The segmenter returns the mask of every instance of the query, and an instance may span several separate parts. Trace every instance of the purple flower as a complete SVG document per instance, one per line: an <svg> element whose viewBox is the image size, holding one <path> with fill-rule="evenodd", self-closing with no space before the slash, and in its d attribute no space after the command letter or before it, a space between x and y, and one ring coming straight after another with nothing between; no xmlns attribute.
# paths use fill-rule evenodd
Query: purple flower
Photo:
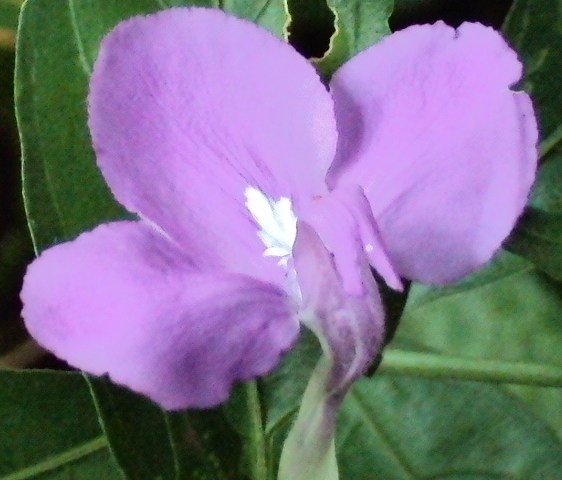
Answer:
<svg viewBox="0 0 562 480"><path fill-rule="evenodd" d="M391 287L400 288L400 277L436 284L453 282L485 264L508 235L525 204L535 175L537 127L529 96L509 89L521 78L521 63L496 31L478 24L463 24L457 31L441 23L411 27L388 37L350 60L335 74L327 91L311 65L287 44L257 26L215 10L178 8L124 21L104 39L91 81L89 122L99 167L116 198L140 220L109 223L45 251L28 268L22 295L26 325L38 342L71 364L95 375L108 373L113 380L146 395L168 409L212 406L225 400L234 381L251 379L271 371L296 340L301 322L316 332L334 363L330 389L344 393L380 350L384 326L382 307L369 266L374 267Z"/></svg>

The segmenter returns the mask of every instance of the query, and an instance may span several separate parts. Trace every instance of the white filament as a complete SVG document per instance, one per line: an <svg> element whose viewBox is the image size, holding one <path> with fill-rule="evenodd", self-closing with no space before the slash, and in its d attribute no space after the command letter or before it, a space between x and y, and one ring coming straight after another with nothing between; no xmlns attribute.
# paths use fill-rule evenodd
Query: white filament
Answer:
<svg viewBox="0 0 562 480"><path fill-rule="evenodd" d="M254 187L248 186L245 191L246 200L245 204L260 228L256 233L265 246L264 256L279 257L278 265L286 266L291 255L296 236L296 229L297 219L293 211L291 200L286 197L282 197L277 200L271 199L260 190Z"/></svg>

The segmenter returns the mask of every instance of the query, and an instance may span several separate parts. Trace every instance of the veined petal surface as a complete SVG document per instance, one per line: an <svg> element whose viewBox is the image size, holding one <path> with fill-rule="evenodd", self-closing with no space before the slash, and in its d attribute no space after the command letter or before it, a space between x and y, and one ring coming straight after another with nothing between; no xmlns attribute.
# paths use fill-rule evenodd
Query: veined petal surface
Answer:
<svg viewBox="0 0 562 480"><path fill-rule="evenodd" d="M227 399L233 381L250 379L268 372L276 366L283 352L289 349L296 337L299 327L287 295L272 285L240 274L204 272L187 256L159 232L141 222L116 222L103 225L70 241L46 250L31 264L25 277L22 298L24 305L23 314L28 330L39 343L72 365L95 375L108 374L113 380L149 397L166 408L210 407Z"/></svg>
<svg viewBox="0 0 562 480"><path fill-rule="evenodd" d="M516 56L497 32L480 24L466 23L456 30L439 22L433 25L414 26L393 34L349 61L334 76L331 82L339 133L339 141L336 159L330 170L328 183L334 188L357 184L364 188L391 259L401 276L428 283L442 284L457 280L487 262L509 233L527 201L537 162L537 126L529 96L510 89L521 77L521 65Z"/></svg>
<svg viewBox="0 0 562 480"><path fill-rule="evenodd" d="M263 258L264 245L258 236L256 222L245 204L247 187L260 190L273 200L326 192L325 175L334 155L337 140L332 100L312 66L290 46L260 27L217 10L194 8L174 8L145 17L136 17L121 23L104 40L93 72L89 102L90 127L99 165L115 196L125 207L157 225L179 244L189 245L192 254L210 266L224 266L274 282L281 272L274 258Z"/></svg>

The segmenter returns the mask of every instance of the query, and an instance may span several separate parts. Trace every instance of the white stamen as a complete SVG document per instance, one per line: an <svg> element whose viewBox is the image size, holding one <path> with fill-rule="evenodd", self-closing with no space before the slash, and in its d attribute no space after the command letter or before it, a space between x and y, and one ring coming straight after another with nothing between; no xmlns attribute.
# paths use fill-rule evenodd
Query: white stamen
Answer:
<svg viewBox="0 0 562 480"><path fill-rule="evenodd" d="M279 257L278 265L286 266L292 251L296 236L296 227L297 219L292 209L291 199L283 197L276 201L268 197L260 190L254 187L248 186L245 191L246 200L245 204L260 228L257 234L266 247L263 254L265 256Z"/></svg>

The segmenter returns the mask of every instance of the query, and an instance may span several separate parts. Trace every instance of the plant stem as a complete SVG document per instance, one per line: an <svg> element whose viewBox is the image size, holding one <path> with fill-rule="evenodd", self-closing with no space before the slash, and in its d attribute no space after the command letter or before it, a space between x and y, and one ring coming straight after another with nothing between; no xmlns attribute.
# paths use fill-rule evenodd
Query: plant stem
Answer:
<svg viewBox="0 0 562 480"><path fill-rule="evenodd" d="M266 457L266 444L264 434L263 421L260 400L256 381L246 383L246 396L249 415L249 425L248 432L250 443L250 472L252 480L268 480L268 473Z"/></svg>
<svg viewBox="0 0 562 480"><path fill-rule="evenodd" d="M390 374L445 379L456 379L495 383L499 383L554 387L562 387L562 367L540 364L480 359L439 354L407 351L396 349L387 349L384 353L384 357L377 374Z"/></svg>

